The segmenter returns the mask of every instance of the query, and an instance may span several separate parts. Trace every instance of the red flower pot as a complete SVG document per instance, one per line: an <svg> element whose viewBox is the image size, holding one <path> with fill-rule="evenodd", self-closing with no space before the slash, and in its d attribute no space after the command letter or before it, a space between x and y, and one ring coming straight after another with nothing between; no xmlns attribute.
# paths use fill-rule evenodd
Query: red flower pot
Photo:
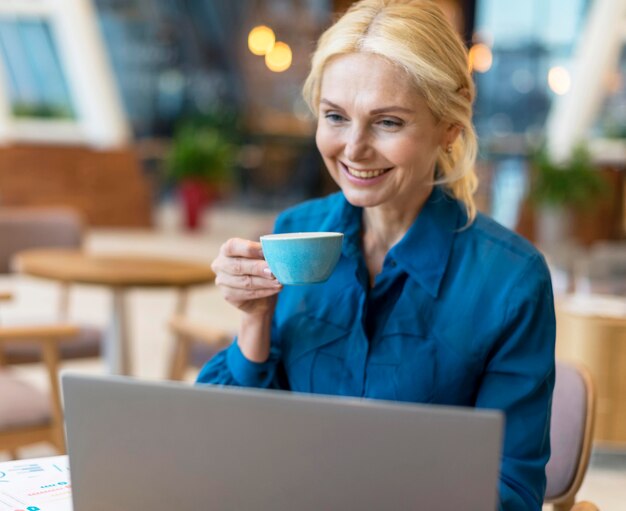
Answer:
<svg viewBox="0 0 626 511"><path fill-rule="evenodd" d="M185 180L181 182L179 189L180 198L183 203L185 227L190 230L196 230L200 227L202 215L205 208L210 202L212 195L206 182L198 180Z"/></svg>

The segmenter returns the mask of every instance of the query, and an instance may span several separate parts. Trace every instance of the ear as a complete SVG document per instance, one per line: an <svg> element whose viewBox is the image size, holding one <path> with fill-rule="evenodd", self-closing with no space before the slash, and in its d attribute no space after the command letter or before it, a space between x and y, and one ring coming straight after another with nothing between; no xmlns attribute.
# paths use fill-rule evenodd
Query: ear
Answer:
<svg viewBox="0 0 626 511"><path fill-rule="evenodd" d="M461 133L463 129L460 124L450 123L445 129L442 138L442 148L445 150L455 142L457 138Z"/></svg>

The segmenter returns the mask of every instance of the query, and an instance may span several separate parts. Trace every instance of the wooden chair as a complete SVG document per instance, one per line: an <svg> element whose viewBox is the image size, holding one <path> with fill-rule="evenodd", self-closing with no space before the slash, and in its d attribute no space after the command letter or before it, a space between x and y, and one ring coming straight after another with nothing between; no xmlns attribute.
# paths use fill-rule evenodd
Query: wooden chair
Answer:
<svg viewBox="0 0 626 511"><path fill-rule="evenodd" d="M594 425L595 403L595 389L589 372L584 367L558 361L556 368L556 381L552 406L552 418L550 435L552 455L546 468L547 484L545 503L553 505L554 511L598 511L597 507L589 502L576 502L576 495L582 483L587 470L591 451Z"/></svg>
<svg viewBox="0 0 626 511"><path fill-rule="evenodd" d="M191 320L182 315L176 315L169 321L169 328L174 335L175 343L170 367L169 378L173 380L183 380L187 370L191 368L199 369L215 354L229 345L235 337L233 333Z"/></svg>
<svg viewBox="0 0 626 511"><path fill-rule="evenodd" d="M50 442L60 454L65 451L63 416L58 377L59 345L76 338L78 327L68 324L42 326L8 327L0 326L0 348L4 348L9 344L30 343L37 343L43 356L43 364L47 372L49 388L48 396L17 377L5 364L5 360L1 358L4 350L0 349L0 451L7 450L12 458L18 458L17 449L33 443Z"/></svg>
<svg viewBox="0 0 626 511"><path fill-rule="evenodd" d="M72 209L59 207L31 208L6 207L0 209L0 273L9 273L11 269L11 260L16 253L24 249L45 247L78 248L82 246L84 235L84 222L79 213ZM79 325L73 342L59 344L59 356L61 360L92 358L101 356L104 335L101 329L90 325ZM44 356L39 343L32 341L16 343L8 343L3 351L4 361L9 364L23 364L41 362ZM68 322L70 285L61 283L59 306L56 319L60 322ZM23 322L27 324L42 323L38 318L29 319Z"/></svg>

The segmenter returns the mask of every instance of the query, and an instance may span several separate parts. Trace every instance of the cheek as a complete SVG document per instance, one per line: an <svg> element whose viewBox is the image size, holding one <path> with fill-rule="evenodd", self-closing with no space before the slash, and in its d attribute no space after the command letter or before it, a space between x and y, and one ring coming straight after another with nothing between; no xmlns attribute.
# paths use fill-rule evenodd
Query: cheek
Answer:
<svg viewBox="0 0 626 511"><path fill-rule="evenodd" d="M397 163L402 165L413 164L416 162L430 163L437 155L436 147L431 147L431 144L422 140L408 140L400 144L398 144L391 148L388 153L389 157Z"/></svg>
<svg viewBox="0 0 626 511"><path fill-rule="evenodd" d="M318 126L316 133L316 144L318 149L322 156L327 157L334 155L339 149L340 145L336 136L333 136L330 130L322 126Z"/></svg>

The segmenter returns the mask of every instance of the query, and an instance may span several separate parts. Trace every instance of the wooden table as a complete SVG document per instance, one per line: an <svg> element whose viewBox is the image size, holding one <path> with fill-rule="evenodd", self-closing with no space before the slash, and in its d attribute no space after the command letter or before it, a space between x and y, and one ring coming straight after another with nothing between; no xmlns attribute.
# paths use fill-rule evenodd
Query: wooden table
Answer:
<svg viewBox="0 0 626 511"><path fill-rule="evenodd" d="M31 249L19 253L14 257L17 270L27 275L60 281L67 284L75 283L105 286L112 290L112 309L105 347L106 356L112 373L131 375L130 343L127 331L127 318L124 303L126 289L137 287L169 287L176 288L178 292L176 312L181 314L186 306L188 288L192 286L213 283L215 276L209 265L184 261L134 255L100 255L77 250L57 249Z"/></svg>
<svg viewBox="0 0 626 511"><path fill-rule="evenodd" d="M563 299L557 302L557 333L556 354L558 358L582 364L589 369L593 378L597 395L596 418L594 432L594 441L602 443L626 445L626 305L622 311L618 310L609 315L609 308L601 303L606 298L590 296L589 307L571 307L571 299Z"/></svg>

